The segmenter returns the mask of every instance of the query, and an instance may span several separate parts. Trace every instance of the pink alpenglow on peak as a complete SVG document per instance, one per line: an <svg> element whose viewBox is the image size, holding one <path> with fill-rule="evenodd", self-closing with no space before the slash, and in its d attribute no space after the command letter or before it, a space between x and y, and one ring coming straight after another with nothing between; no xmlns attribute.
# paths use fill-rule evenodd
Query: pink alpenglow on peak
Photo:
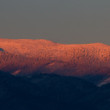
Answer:
<svg viewBox="0 0 110 110"><path fill-rule="evenodd" d="M1 59L0 66L0 70L3 71L9 72L15 75L22 75L31 74L35 72L38 72L44 74L46 73L51 74L56 74L70 76L76 76L95 75L99 75L97 74L104 75L109 75L110 73L110 46L108 45L103 44L99 43L87 44L63 44L55 43L51 41L40 39L36 40L28 39L0 39L0 48L4 51L0 51L0 61Z"/></svg>

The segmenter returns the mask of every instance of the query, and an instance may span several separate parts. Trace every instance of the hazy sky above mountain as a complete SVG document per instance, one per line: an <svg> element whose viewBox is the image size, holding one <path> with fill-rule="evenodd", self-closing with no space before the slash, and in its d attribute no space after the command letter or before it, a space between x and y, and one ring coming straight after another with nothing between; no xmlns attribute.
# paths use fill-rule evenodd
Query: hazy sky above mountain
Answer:
<svg viewBox="0 0 110 110"><path fill-rule="evenodd" d="M46 39L61 43L86 43L101 42L103 43L110 44L110 0L0 0L0 37L3 38L17 38L42 39Z"/></svg>

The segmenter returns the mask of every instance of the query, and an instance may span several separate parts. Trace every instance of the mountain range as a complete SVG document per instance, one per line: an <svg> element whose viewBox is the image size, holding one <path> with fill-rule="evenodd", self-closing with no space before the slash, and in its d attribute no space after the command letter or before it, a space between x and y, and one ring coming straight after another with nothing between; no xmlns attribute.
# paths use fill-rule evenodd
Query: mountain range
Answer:
<svg viewBox="0 0 110 110"><path fill-rule="evenodd" d="M42 110L46 109L47 110L110 110L110 84L102 85L104 86L99 87L95 85L94 84L79 78L71 76L62 76L50 74L39 74L35 73L31 76L27 77L23 76L14 76L8 73L0 71L0 110Z"/></svg>
<svg viewBox="0 0 110 110"><path fill-rule="evenodd" d="M109 64L110 58L110 46L108 45L103 44L99 43L87 44L61 44L46 40L42 39L33 40L31 39L0 39L0 70L2 71L11 73L13 75L20 75L24 76L31 75L34 73L47 74L55 74L65 76L73 76L82 78L100 86L102 85L110 82L110 62Z"/></svg>
<svg viewBox="0 0 110 110"><path fill-rule="evenodd" d="M101 43L83 44L61 44L46 40L42 39L35 40L29 39L0 39L0 110L58 110L110 110L110 62L109 64L110 58L110 46Z"/></svg>

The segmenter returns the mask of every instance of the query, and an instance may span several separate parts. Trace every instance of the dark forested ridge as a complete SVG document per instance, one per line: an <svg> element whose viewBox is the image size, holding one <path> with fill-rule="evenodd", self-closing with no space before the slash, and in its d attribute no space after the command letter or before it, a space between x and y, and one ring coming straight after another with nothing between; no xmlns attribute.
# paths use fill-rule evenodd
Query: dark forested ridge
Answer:
<svg viewBox="0 0 110 110"><path fill-rule="evenodd" d="M0 73L0 110L68 110L110 110L110 84L109 84L99 87L89 82L76 77L60 76L58 75L38 74L30 76L14 76L7 73L1 72Z"/></svg>

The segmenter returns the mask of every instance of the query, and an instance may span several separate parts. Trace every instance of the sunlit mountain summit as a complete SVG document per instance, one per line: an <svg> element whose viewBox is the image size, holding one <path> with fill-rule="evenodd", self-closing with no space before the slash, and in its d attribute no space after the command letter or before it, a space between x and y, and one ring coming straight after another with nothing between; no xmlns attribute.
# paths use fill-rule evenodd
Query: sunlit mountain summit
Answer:
<svg viewBox="0 0 110 110"><path fill-rule="evenodd" d="M5 72L9 72L14 75L30 75L35 73L36 72L42 74L56 74L66 76L74 76L81 77L87 79L88 79L93 82L99 84L103 84L102 81L104 81L109 82L108 77L109 79L110 69L110 46L101 43L85 44L62 44L43 39L34 39L36 40L30 39L0 39L0 60L1 58L0 66L0 70ZM95 76L96 80L94 78Z"/></svg>

